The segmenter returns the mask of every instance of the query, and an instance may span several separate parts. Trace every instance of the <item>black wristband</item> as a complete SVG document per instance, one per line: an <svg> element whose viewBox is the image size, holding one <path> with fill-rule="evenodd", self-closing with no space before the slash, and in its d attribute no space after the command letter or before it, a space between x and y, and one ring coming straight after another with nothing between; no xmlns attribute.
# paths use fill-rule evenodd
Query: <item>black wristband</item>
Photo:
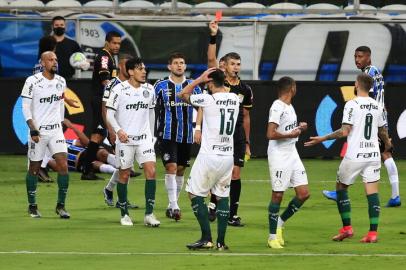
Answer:
<svg viewBox="0 0 406 270"><path fill-rule="evenodd" d="M32 130L31 129L30 134L31 137L35 136L39 136L39 131L37 130Z"/></svg>
<svg viewBox="0 0 406 270"><path fill-rule="evenodd" d="M212 36L214 35L210 35L209 44L216 44L217 35Z"/></svg>

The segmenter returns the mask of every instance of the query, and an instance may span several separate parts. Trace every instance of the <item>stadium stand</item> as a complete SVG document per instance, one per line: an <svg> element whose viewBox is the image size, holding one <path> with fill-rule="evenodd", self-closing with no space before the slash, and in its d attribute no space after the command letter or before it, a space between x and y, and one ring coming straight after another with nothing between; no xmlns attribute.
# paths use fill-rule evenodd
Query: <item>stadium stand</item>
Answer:
<svg viewBox="0 0 406 270"><path fill-rule="evenodd" d="M183 2L177 2L177 7L180 8L191 8L192 6L193 5ZM166 2L160 5L161 8L171 8L172 6L172 2L170 1L168 2Z"/></svg>
<svg viewBox="0 0 406 270"><path fill-rule="evenodd" d="M54 0L49 2L44 6L49 7L81 7L82 5L79 1L71 0Z"/></svg>
<svg viewBox="0 0 406 270"><path fill-rule="evenodd" d="M226 8L228 7L227 4L219 2L214 2L208 1L210 2L205 2L199 3L195 5L195 8Z"/></svg>
<svg viewBox="0 0 406 270"><path fill-rule="evenodd" d="M265 8L265 6L259 3L251 2L242 2L244 3L239 3L232 6L232 8L246 8L250 9L252 8L257 9L261 9Z"/></svg>
<svg viewBox="0 0 406 270"><path fill-rule="evenodd" d="M88 7L111 7L113 6L113 2L112 1L102 0L93 0L95 1L91 1L84 4L83 6Z"/></svg>
<svg viewBox="0 0 406 270"><path fill-rule="evenodd" d="M43 7L44 5L44 3L40 1L36 0L17 0L10 3L9 4L10 7Z"/></svg>
<svg viewBox="0 0 406 270"><path fill-rule="evenodd" d="M148 1L140 0L134 0L130 1L124 2L119 5L120 7L135 8L152 8L156 7L154 3Z"/></svg>

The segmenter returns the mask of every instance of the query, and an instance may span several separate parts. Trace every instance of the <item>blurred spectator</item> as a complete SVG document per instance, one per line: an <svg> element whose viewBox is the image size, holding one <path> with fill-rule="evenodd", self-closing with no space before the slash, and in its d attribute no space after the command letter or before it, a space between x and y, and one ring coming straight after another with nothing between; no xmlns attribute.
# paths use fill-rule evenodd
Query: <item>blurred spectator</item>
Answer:
<svg viewBox="0 0 406 270"><path fill-rule="evenodd" d="M69 59L72 54L76 52L83 52L77 42L65 36L65 18L61 16L57 16L52 19L52 24L53 36L57 41L55 54L56 53L58 60L58 67L59 69L58 74L66 79L70 79L74 75L75 71L73 67L69 64Z"/></svg>

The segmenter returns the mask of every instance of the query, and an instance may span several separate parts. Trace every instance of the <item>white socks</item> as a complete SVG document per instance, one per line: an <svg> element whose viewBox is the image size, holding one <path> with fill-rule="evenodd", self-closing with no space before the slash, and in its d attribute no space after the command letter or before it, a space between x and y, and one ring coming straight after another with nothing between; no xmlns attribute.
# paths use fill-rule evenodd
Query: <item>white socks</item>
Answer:
<svg viewBox="0 0 406 270"><path fill-rule="evenodd" d="M278 218L278 222L277 227L280 228L278 227L283 227L284 223L284 222L279 216Z"/></svg>
<svg viewBox="0 0 406 270"><path fill-rule="evenodd" d="M176 180L177 194L177 200L179 200L179 196L183 186L184 180L184 176L176 176Z"/></svg>
<svg viewBox="0 0 406 270"><path fill-rule="evenodd" d="M100 172L103 173L107 173L111 174L115 172L116 170L116 168L109 164L102 164L99 168Z"/></svg>
<svg viewBox="0 0 406 270"><path fill-rule="evenodd" d="M177 203L177 186L176 175L174 174L165 174L165 185L167 190L170 207L172 209L179 209L179 207Z"/></svg>
<svg viewBox="0 0 406 270"><path fill-rule="evenodd" d="M105 188L110 191L113 191L115 188L119 180L119 170L117 169L116 168L108 183L106 187Z"/></svg>
<svg viewBox="0 0 406 270"><path fill-rule="evenodd" d="M107 163L115 167L116 165L116 160L115 155L111 154L108 154L107 159Z"/></svg>
<svg viewBox="0 0 406 270"><path fill-rule="evenodd" d="M384 164L387 170L388 175L390 183L392 187L392 194L391 198L395 198L395 197L399 196L399 185L398 170L393 158L389 158L384 161Z"/></svg>

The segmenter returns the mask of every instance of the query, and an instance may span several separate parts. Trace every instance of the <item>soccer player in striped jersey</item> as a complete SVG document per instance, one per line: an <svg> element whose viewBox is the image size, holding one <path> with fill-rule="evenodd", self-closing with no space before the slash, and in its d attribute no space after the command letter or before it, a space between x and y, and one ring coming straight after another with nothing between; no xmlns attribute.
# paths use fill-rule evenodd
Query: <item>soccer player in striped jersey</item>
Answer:
<svg viewBox="0 0 406 270"><path fill-rule="evenodd" d="M369 96L373 98L385 109L384 96L384 80L382 75L379 69L371 64L371 51L369 47L365 46L359 46L355 51L354 57L356 66L364 73L369 75L373 80L373 86L369 92ZM398 170L395 162L390 151L385 151L381 139L380 142L380 147L382 160L387 170L389 179L391 185L392 191L391 197L386 205L388 207L397 207L401 205L399 190L399 181ZM336 196L335 191L323 191L323 194L329 199L335 200Z"/></svg>
<svg viewBox="0 0 406 270"><path fill-rule="evenodd" d="M180 220L181 216L180 208L178 204L179 195L183 186L185 169L190 166L191 147L193 142L193 107L178 97L177 94L193 81L185 77L186 63L184 54L178 53L172 53L168 60L168 68L170 72L169 76L157 82L154 87L157 99L158 115L157 121L159 146L162 157L162 161L165 167L165 185L167 190L169 203L166 212L167 217L175 219L176 221ZM193 90L193 94L201 94L201 89L197 85Z"/></svg>

